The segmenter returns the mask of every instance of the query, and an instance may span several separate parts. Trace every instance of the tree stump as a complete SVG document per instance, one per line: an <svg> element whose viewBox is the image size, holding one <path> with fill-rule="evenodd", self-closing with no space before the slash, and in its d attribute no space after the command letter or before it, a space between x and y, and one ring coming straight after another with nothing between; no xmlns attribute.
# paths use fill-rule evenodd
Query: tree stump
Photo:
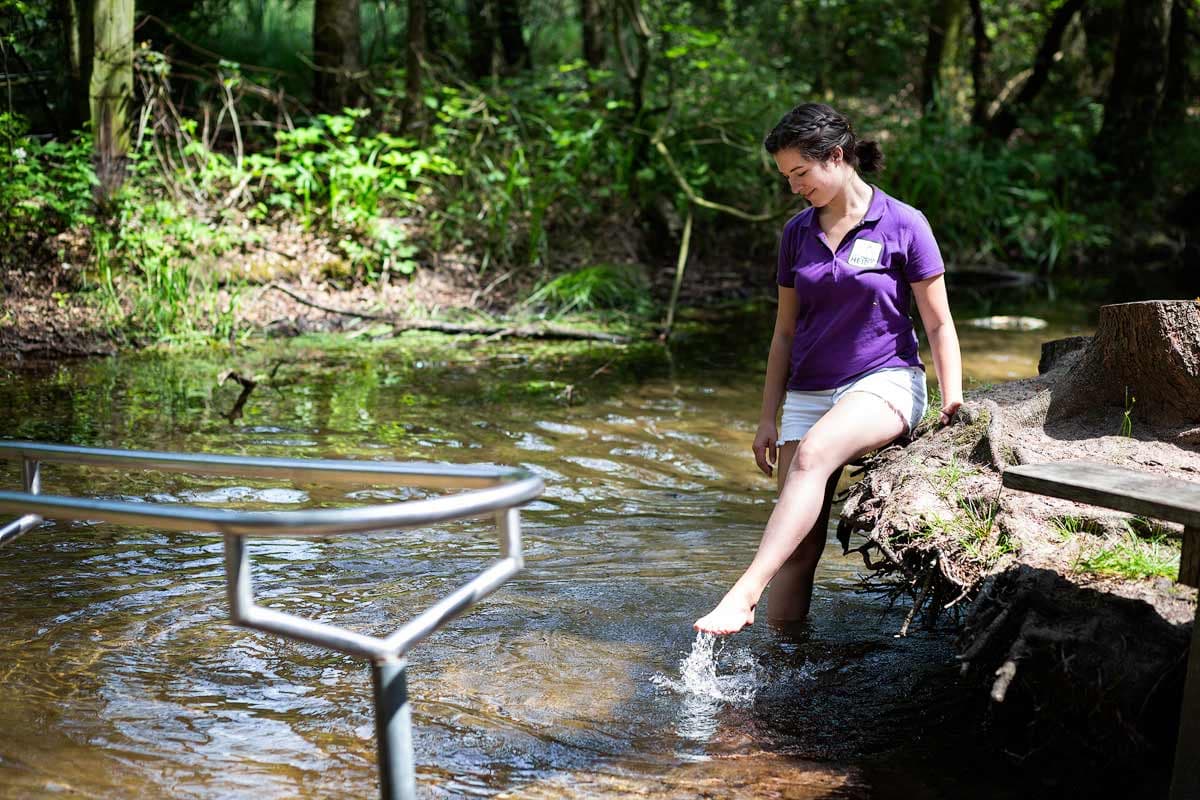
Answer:
<svg viewBox="0 0 1200 800"><path fill-rule="evenodd" d="M1101 306L1097 331L1078 362L1054 389L1047 415L1048 422L1101 412L1119 417L1132 404L1132 419L1153 425L1186 426L1200 423L1200 300L1160 300Z"/></svg>

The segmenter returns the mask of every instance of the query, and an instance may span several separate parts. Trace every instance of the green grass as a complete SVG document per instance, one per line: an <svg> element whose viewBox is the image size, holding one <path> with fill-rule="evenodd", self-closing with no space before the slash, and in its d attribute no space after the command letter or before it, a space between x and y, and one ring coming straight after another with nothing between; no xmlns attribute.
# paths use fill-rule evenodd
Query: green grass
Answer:
<svg viewBox="0 0 1200 800"><path fill-rule="evenodd" d="M918 424L918 427L936 424L939 419L941 407L941 394L939 385L928 386L927 408L921 420Z"/></svg>
<svg viewBox="0 0 1200 800"><path fill-rule="evenodd" d="M958 485L963 478L977 474L977 470L970 466L958 460L956 456L952 455L950 461L944 466L935 471L934 475L941 483L939 493L944 499L956 492Z"/></svg>
<svg viewBox="0 0 1200 800"><path fill-rule="evenodd" d="M938 537L951 539L968 558L985 563L991 563L1006 554L1016 552L1017 546L1002 530L993 535L999 504L994 498L964 497L956 494L955 504L957 508L952 517L938 517L924 522L923 526L912 534L914 539L924 539Z"/></svg>
<svg viewBox="0 0 1200 800"><path fill-rule="evenodd" d="M1100 535L1104 534L1104 529L1096 520L1075 515L1064 514L1050 518L1049 522L1052 532L1056 534L1062 542L1071 541L1077 534L1084 533L1095 535Z"/></svg>
<svg viewBox="0 0 1200 800"><path fill-rule="evenodd" d="M972 497L959 497L957 503L959 510L955 517L958 534L957 541L968 556L981 561L990 561L1013 550L1013 545L1007 536L998 536L993 545L992 534L999 508L997 500Z"/></svg>
<svg viewBox="0 0 1200 800"><path fill-rule="evenodd" d="M652 310L648 282L640 266L629 264L601 264L580 269L561 275L541 285L525 301L525 307L539 309L548 316L557 316L569 313L599 310L617 310L643 316Z"/></svg>
<svg viewBox="0 0 1200 800"><path fill-rule="evenodd" d="M1175 531L1160 522L1146 517L1135 515L1126 520L1125 524L1131 533L1141 538L1150 539L1172 536Z"/></svg>
<svg viewBox="0 0 1200 800"><path fill-rule="evenodd" d="M1127 386L1125 392L1125 408L1121 422L1119 434L1125 437L1132 437L1132 421L1131 416L1134 405L1136 401L1136 397L1131 396Z"/></svg>
<svg viewBox="0 0 1200 800"><path fill-rule="evenodd" d="M1075 566L1080 571L1129 579L1141 579L1156 577L1176 578L1178 573L1180 553L1163 535L1145 541L1131 532L1117 543L1080 559Z"/></svg>

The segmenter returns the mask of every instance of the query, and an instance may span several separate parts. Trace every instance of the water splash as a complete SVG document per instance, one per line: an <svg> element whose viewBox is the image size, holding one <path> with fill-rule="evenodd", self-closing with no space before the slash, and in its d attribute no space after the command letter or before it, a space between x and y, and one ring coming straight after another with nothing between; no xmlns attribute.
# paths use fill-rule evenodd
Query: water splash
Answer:
<svg viewBox="0 0 1200 800"><path fill-rule="evenodd" d="M746 648L728 649L723 639L718 646L717 637L707 633L698 633L689 654L680 661L680 679L674 680L661 674L655 676L655 684L682 694L698 696L739 705L746 705L753 701L761 675L759 665L750 651Z"/></svg>
<svg viewBox="0 0 1200 800"><path fill-rule="evenodd" d="M717 637L706 633L698 633L689 654L679 661L680 674L678 679L657 672L651 679L654 685L682 695L682 702L675 730L681 737L697 741L708 741L717 731L717 714L725 705L748 706L753 702L761 681L761 667L747 648L728 650L724 640L718 646Z"/></svg>

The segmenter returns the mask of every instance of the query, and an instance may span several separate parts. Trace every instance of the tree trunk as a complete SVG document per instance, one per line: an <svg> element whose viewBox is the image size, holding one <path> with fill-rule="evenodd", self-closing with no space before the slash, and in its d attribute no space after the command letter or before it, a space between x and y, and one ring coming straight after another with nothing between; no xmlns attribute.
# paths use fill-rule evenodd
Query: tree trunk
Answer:
<svg viewBox="0 0 1200 800"><path fill-rule="evenodd" d="M1088 413L1102 413L1111 419L1119 419L1124 411L1129 410L1136 426L1140 421L1150 425L1200 424L1200 304L1193 300L1134 302L1101 307L1097 331L1080 360L1054 390L1047 415L1048 422Z"/></svg>
<svg viewBox="0 0 1200 800"><path fill-rule="evenodd" d="M1089 78L1093 88L1092 95L1101 96L1111 81L1112 64L1120 29L1122 8L1120 4L1106 1L1089 5L1080 13L1080 20L1086 41L1084 53L1088 66Z"/></svg>
<svg viewBox="0 0 1200 800"><path fill-rule="evenodd" d="M582 36L582 56L590 68L597 69L603 66L606 54L604 39L602 12L600 6L600 0L579 0L581 30Z"/></svg>
<svg viewBox="0 0 1200 800"><path fill-rule="evenodd" d="M468 0L467 5L470 43L469 66L471 73L477 80L490 76L493 70L496 30L494 0Z"/></svg>
<svg viewBox="0 0 1200 800"><path fill-rule="evenodd" d="M998 110L989 123L988 128L989 135L998 139L1007 139L1017 125L1020 112L1034 100L1046 83L1056 55L1061 48L1063 36L1071 20L1084 5L1085 0L1067 0L1056 11L1036 56L1031 76L1022 87L1016 98Z"/></svg>
<svg viewBox="0 0 1200 800"><path fill-rule="evenodd" d="M433 0L424 0L425 10L425 27L423 56L428 64L430 59L436 59L441 63L450 63L443 55L444 45L448 38L447 17L447 9Z"/></svg>
<svg viewBox="0 0 1200 800"><path fill-rule="evenodd" d="M63 128L65 132L80 129L90 119L90 85L94 47L93 0L59 0L59 9L66 59L68 100Z"/></svg>
<svg viewBox="0 0 1200 800"><path fill-rule="evenodd" d="M313 58L316 69L314 77L314 101L317 106L327 111L338 112L357 103L359 96L356 81L361 68L361 43L360 0L315 0L313 8Z"/></svg>
<svg viewBox="0 0 1200 800"><path fill-rule="evenodd" d="M406 91L403 124L404 128L410 130L418 126L420 120L423 115L422 76L425 53L424 49L426 37L426 0L408 0L407 5Z"/></svg>
<svg viewBox="0 0 1200 800"><path fill-rule="evenodd" d="M97 198L102 206L109 201L123 182L130 140L128 123L133 101L133 38L134 0L97 0L94 4L94 54L90 82L90 115L95 138L95 162L98 181Z"/></svg>
<svg viewBox="0 0 1200 800"><path fill-rule="evenodd" d="M957 60L958 48L966 6L963 0L937 0L929 19L927 44L922 72L921 93L922 110L929 110L939 103L945 91L956 84Z"/></svg>
<svg viewBox="0 0 1200 800"><path fill-rule="evenodd" d="M1181 122L1186 116L1190 79L1186 49L1189 32L1188 0L1173 0L1170 24L1168 62L1161 111L1163 122L1169 124Z"/></svg>
<svg viewBox="0 0 1200 800"><path fill-rule="evenodd" d="M255 37L261 37L265 26L265 19L267 4L267 0L248 0L245 5L246 14L252 31Z"/></svg>
<svg viewBox="0 0 1200 800"><path fill-rule="evenodd" d="M1104 111L1104 121L1095 147L1101 159L1113 164L1120 164L1125 170L1136 172L1144 166L1150 149L1150 134L1154 129L1163 100L1163 92L1167 76L1168 52L1172 0L1125 0L1121 31L1115 58L1114 71Z"/></svg>
<svg viewBox="0 0 1200 800"><path fill-rule="evenodd" d="M523 34L523 27L519 0L496 0L498 29L501 42L504 63L509 72L528 68L532 65L530 53Z"/></svg>
<svg viewBox="0 0 1200 800"><path fill-rule="evenodd" d="M973 43L971 63L972 87L973 96L971 117L972 123L976 128L983 129L986 124L988 102L985 87L986 63L991 47L991 43L986 31L986 27L982 9L982 0L969 0L972 14L972 23Z"/></svg>
<svg viewBox="0 0 1200 800"><path fill-rule="evenodd" d="M641 10L640 0L617 0L611 4L611 21L614 49L630 85L631 105L629 116L629 128L634 131L646 129L643 113L645 109L645 86L651 59L649 43L651 35ZM629 176L629 198L636 207L641 205L642 195L638 174L648 161L650 150L650 137L643 134L634 136L627 169ZM631 54L627 46L623 22L627 16L636 50Z"/></svg>

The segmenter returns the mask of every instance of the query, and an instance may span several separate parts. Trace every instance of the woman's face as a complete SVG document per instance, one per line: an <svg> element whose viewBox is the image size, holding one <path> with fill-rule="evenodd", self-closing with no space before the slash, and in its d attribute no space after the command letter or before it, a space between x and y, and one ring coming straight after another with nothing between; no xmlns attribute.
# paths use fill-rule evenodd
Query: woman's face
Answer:
<svg viewBox="0 0 1200 800"><path fill-rule="evenodd" d="M806 158L797 150L791 149L780 150L773 155L780 172L787 178L792 193L802 195L810 204L819 208L825 206L844 188L846 177L841 148L837 147L826 162L813 161Z"/></svg>

